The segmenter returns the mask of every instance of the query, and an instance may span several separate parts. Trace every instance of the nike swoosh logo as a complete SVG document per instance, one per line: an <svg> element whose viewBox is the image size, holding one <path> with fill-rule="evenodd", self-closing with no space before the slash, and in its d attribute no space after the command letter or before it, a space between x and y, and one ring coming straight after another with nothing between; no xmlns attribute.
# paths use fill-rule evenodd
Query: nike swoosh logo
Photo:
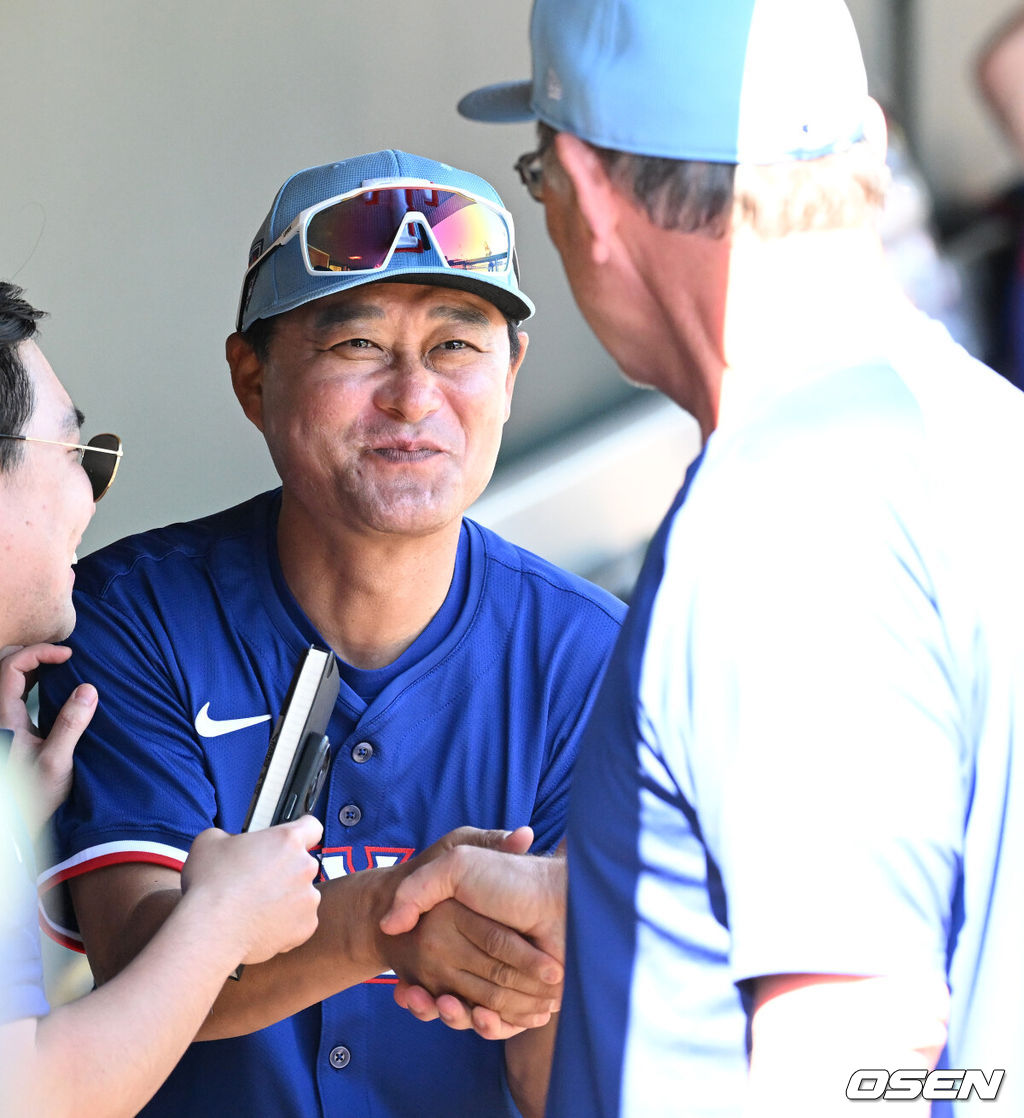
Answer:
<svg viewBox="0 0 1024 1118"><path fill-rule="evenodd" d="M270 714L240 718L219 720L211 718L208 712L211 703L207 702L196 715L194 725L198 734L203 737L216 737L256 725L271 719Z"/></svg>

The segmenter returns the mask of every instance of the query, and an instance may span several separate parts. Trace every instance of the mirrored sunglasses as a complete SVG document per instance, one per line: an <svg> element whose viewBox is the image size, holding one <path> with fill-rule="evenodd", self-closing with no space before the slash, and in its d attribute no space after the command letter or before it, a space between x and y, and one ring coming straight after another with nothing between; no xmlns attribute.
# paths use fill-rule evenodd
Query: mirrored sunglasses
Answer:
<svg viewBox="0 0 1024 1118"><path fill-rule="evenodd" d="M301 211L265 250L257 242L247 270L240 307L246 306L248 293L260 265L273 251L299 236L305 270L312 275L339 273L356 274L383 271L397 257L410 260L433 250L448 269L505 274L513 267L514 229L510 213L491 201L466 191L449 188L418 179L393 179L366 183L352 191L328 199Z"/></svg>
<svg viewBox="0 0 1024 1118"><path fill-rule="evenodd" d="M85 444L74 444L22 435L0 434L0 438L60 447L77 451L79 460L91 484L94 503L98 502L106 493L114 481L123 453L122 442L118 435L103 433L95 436Z"/></svg>

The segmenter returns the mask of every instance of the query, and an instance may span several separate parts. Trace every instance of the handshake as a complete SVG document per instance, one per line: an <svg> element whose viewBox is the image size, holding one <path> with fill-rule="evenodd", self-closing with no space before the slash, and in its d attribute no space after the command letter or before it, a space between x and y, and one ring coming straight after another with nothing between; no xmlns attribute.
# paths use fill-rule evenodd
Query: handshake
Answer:
<svg viewBox="0 0 1024 1118"><path fill-rule="evenodd" d="M353 875L368 892L366 938L373 945L352 952L356 969L348 978L368 978L392 969L398 977L395 1002L423 1021L440 1019L452 1029L473 1029L482 1037L496 1041L545 1025L560 1006L564 953L565 858L527 855L534 834L528 826L510 832L463 827L449 833L406 864ZM309 815L293 822L235 837L210 829L197 838L182 873L183 900L200 888L221 899L215 925L222 930L236 920L235 942L243 946L243 963L259 963L306 943L317 930L321 889L311 884L315 860L305 851L319 840L322 826ZM329 918L320 921L319 941L330 938Z"/></svg>
<svg viewBox="0 0 1024 1118"><path fill-rule="evenodd" d="M534 833L526 826L509 833L463 828L449 833L402 869L407 871L394 892L390 906L378 923L381 930L397 944L419 927L426 942L421 958L435 962L431 974L417 973L396 956L393 968L401 979L394 993L397 1002L423 1021L439 1018L451 1028L472 1029L487 1039L505 1039L521 1031L545 1025L560 1004L564 962L566 869L565 856L528 856ZM438 963L451 963L453 950L458 970L439 969Z"/></svg>

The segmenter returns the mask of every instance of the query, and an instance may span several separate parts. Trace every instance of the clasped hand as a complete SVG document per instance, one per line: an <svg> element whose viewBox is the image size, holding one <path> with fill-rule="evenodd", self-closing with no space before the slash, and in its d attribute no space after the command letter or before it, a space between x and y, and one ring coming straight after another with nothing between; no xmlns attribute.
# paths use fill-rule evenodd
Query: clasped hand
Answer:
<svg viewBox="0 0 1024 1118"><path fill-rule="evenodd" d="M394 1000L422 1021L440 1018L451 1028L472 1029L487 1039L506 1039L524 1030L545 1025L560 1005L564 952L564 859L526 855L534 835L526 826L501 839L496 848L483 833L467 827L448 835L422 854L396 890L390 909L380 921L381 930L395 939L387 953L400 980Z"/></svg>

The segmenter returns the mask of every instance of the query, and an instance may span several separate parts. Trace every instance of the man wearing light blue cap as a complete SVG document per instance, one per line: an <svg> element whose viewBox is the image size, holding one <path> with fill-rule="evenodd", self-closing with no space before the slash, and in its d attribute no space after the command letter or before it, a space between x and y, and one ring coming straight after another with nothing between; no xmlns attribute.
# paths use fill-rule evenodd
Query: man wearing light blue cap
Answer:
<svg viewBox="0 0 1024 1118"><path fill-rule="evenodd" d="M432 842L492 842L512 858L523 836L504 837L521 823L533 827L535 851L548 853L561 841L576 745L624 612L621 602L462 517L489 480L528 338L518 328L534 308L519 286L512 218L484 179L433 160L389 149L301 171L284 183L250 247L237 320L226 347L235 393L267 443L283 486L204 520L144 533L95 554L78 567L74 667L54 674L44 685L44 716L78 674L96 683L104 701L77 756L73 796L58 820L59 857L43 887L69 882L78 922L52 915L54 932L72 943L81 934L99 980L113 977L180 900L179 869L192 835L210 825L241 830L295 663L311 643L336 652L342 681L327 732L334 754L315 813L324 823L319 933L299 950L249 967L223 990L204 1029L145 1115L383 1118L537 1115L541 1104L552 1039L539 1027L501 1043L416 1020L403 1006L397 978L499 1009L521 1026L547 1024L560 994L561 966L518 935L453 902L426 928L395 940L377 929L397 885Z"/></svg>
<svg viewBox="0 0 1024 1118"><path fill-rule="evenodd" d="M536 0L532 15L533 81L478 90L459 105L473 118L539 121L540 148L517 165L539 201L581 311L629 379L661 390L698 419L706 442L653 543L583 742L570 801L567 970L548 1116L829 1115L868 1098L929 1098L936 1113L956 1098L998 1098L1006 1114L1024 1114L1019 1068L1024 1045L1024 769L1015 744L1024 729L1024 535L1016 511L1024 460L1024 398L908 305L888 271L874 226L883 185L883 133L847 8L836 0ZM529 901L521 927L557 952L560 862L535 858L497 864L486 851L461 850L405 880L383 927L397 932L445 894L507 921Z"/></svg>

